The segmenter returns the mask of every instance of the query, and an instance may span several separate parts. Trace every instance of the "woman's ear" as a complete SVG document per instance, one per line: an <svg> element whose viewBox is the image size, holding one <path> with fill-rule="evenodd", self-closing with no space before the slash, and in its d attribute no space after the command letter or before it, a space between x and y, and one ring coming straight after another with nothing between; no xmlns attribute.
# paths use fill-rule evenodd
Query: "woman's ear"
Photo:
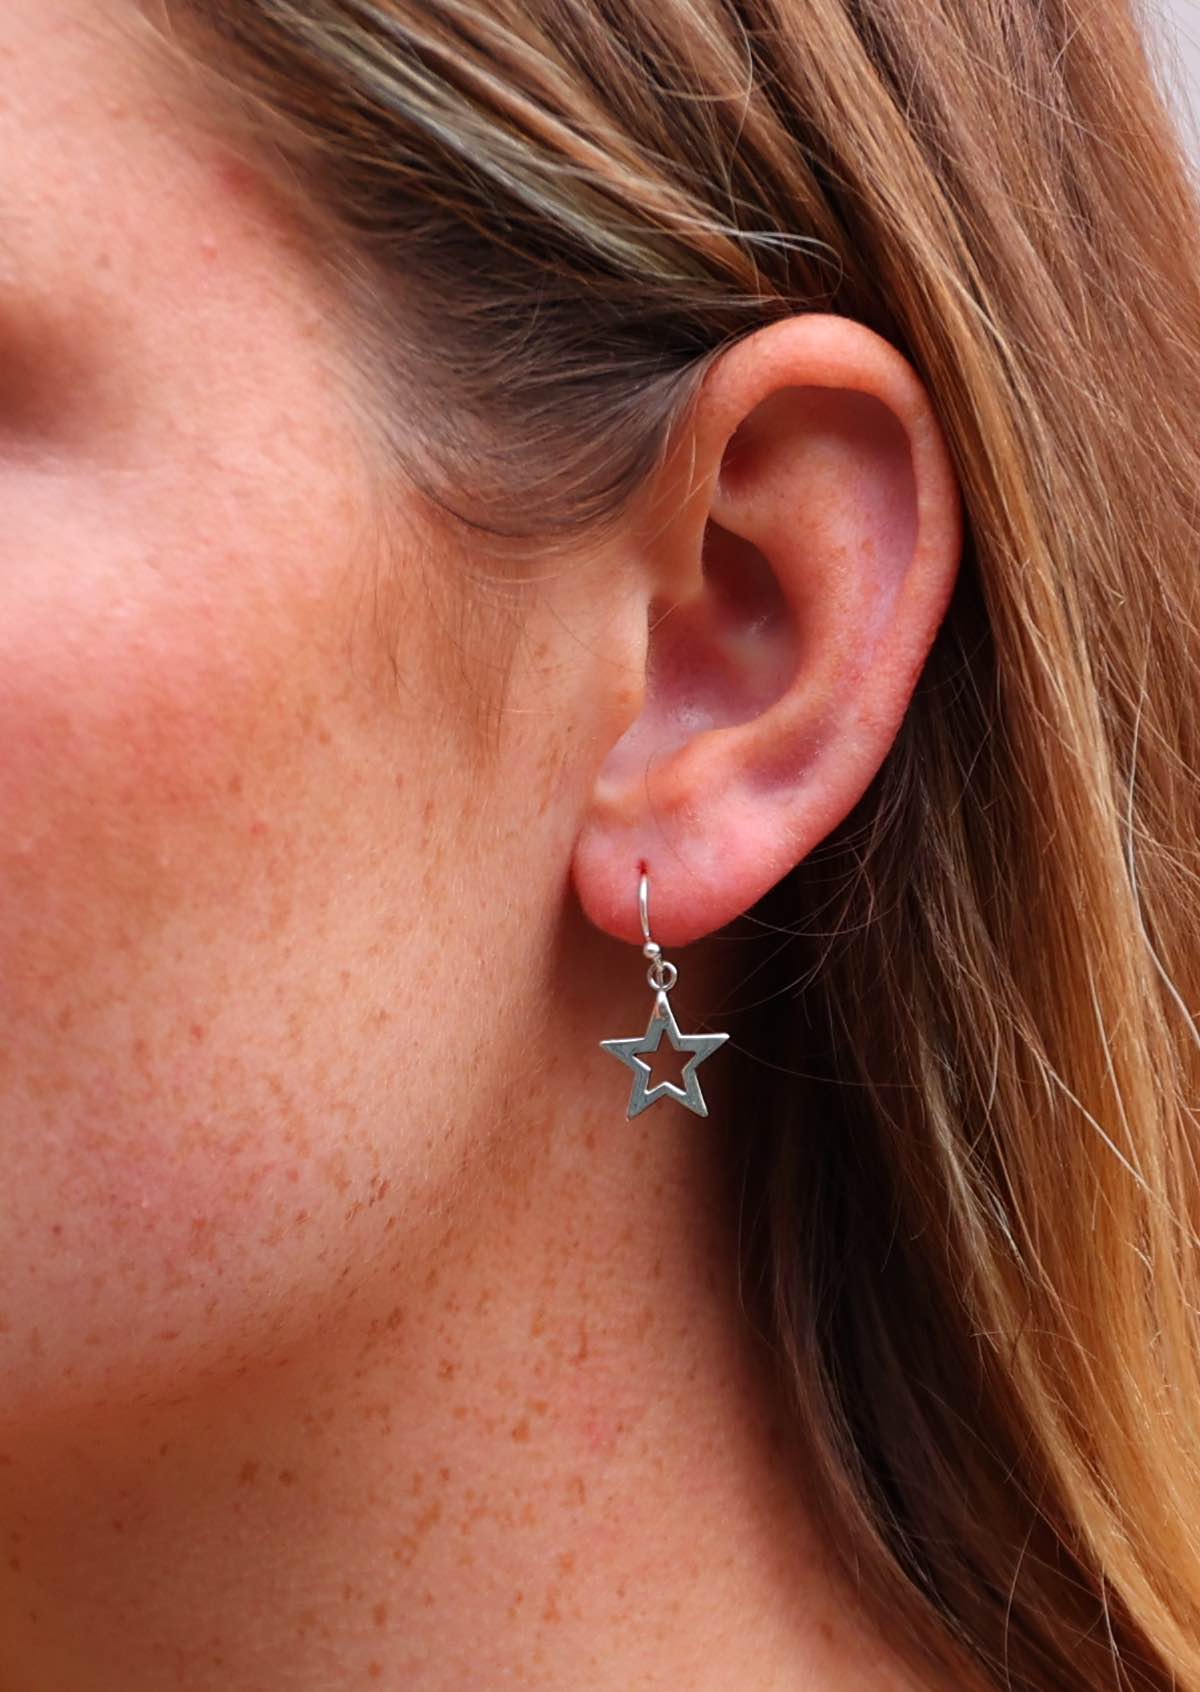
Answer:
<svg viewBox="0 0 1200 1692"><path fill-rule="evenodd" d="M903 355L873 331L845 317L811 313L776 322L731 345L712 365L646 497L639 549L648 634L640 653L638 714L601 763L577 842L572 873L588 918L618 938L640 942L636 889L642 865L649 871L653 933L665 945L681 945L723 926L753 904L846 816L876 774L897 732L953 588L963 541L960 502L950 455L926 390Z"/></svg>

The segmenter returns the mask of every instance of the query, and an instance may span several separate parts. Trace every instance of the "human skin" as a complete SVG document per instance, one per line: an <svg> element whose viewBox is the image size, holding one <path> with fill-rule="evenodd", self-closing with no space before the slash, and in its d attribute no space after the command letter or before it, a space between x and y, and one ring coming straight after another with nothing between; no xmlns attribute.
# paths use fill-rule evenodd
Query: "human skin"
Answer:
<svg viewBox="0 0 1200 1692"><path fill-rule="evenodd" d="M846 815L886 755L954 581L961 521L945 447L916 375L861 326L815 315L771 326L723 354L664 465L618 525L510 594L472 585L500 567L387 468L363 422L343 328L299 231L265 177L176 97L125 0L10 0L0 15L0 485L5 513L0 611L0 1685L15 1692L383 1686L433 1692L486 1687L881 1687L902 1681L837 1581L803 1501L779 1410L737 1306L735 1202L723 1185L718 1129L735 1114L716 1054L703 1071L708 1124L668 1102L627 1123L628 1076L597 1043L644 1028L651 1001L637 945L637 866L650 864L653 927L682 972L674 998L683 1027L712 1026L738 967L732 943L706 938L747 908Z"/></svg>

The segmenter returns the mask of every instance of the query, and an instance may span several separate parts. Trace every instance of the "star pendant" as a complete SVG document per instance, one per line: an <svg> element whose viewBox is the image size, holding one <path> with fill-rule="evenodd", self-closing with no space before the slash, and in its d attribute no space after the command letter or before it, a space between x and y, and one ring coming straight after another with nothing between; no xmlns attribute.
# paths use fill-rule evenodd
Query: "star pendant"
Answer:
<svg viewBox="0 0 1200 1692"><path fill-rule="evenodd" d="M681 1035L666 993L659 990L645 1035L639 1038L607 1040L598 1043L633 1071L635 1077L626 1118L631 1119L662 1097L673 1098L700 1116L708 1116L708 1111L696 1074L697 1066L730 1037L726 1032L704 1035ZM676 1051L692 1053L682 1071L683 1087L665 1080L648 1089L647 1083L652 1074L652 1066L638 1054L657 1051L664 1030Z"/></svg>

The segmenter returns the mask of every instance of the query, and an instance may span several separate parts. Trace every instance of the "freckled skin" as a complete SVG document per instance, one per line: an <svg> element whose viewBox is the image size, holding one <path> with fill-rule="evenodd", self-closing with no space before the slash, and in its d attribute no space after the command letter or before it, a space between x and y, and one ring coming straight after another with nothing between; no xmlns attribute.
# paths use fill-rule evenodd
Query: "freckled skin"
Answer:
<svg viewBox="0 0 1200 1692"><path fill-rule="evenodd" d="M165 115L152 60L138 58L130 9L30 2L6 9L0 46L23 67L5 91L2 141L24 164L5 184L4 305L32 369L56 351L86 365L86 380L64 392L0 410L0 491L6 513L0 593L0 1119L7 1178L0 1200L0 1313L8 1354L2 1415L40 1414L47 1395L120 1400L283 1346L387 1269L389 1229L412 1239L443 1179L453 1180L485 1097L465 1077L508 1064L541 985L492 1009L495 987L548 929L554 888L533 883L512 897L554 736L513 736L504 792L531 796L520 816L480 783L466 706L447 696L447 655L435 639L446 591L428 565L432 541L413 496L393 497L388 526L400 555L379 556L380 475L353 420L343 353L300 240L259 177ZM377 570L403 592L403 618L378 627L366 609ZM447 1074L438 1046L445 1006L457 1006L462 1080ZM565 871L572 841L561 813L540 822L541 849ZM96 73L120 91L115 104L88 100ZM530 675L530 697L555 710L554 688ZM395 640L406 688L388 685ZM436 893L414 904L413 881L423 873ZM81 1291L80 1263L105 1270Z"/></svg>
<svg viewBox="0 0 1200 1692"><path fill-rule="evenodd" d="M476 717L512 613L455 618L456 546L364 440L344 346L303 241L259 173L190 118L124 0L10 0L0 11L0 151L21 164L0 181L0 328L14 353L0 399L0 1290L0 1684L78 1692L299 1692L333 1685L452 1692L508 1683L550 1689L781 1687L803 1672L834 1689L866 1651L872 1689L899 1685L866 1645L842 1642L836 1681L812 1618L837 1605L768 1418L764 1379L735 1316L732 1242L709 1131L681 1111L627 1124L624 1086L597 1040L645 1025L647 997L637 953L596 933L566 898L572 849L599 763L626 723L636 694L610 660L616 560L553 572L526 600L496 746L481 756ZM687 978L701 1000L709 966L697 948Z"/></svg>

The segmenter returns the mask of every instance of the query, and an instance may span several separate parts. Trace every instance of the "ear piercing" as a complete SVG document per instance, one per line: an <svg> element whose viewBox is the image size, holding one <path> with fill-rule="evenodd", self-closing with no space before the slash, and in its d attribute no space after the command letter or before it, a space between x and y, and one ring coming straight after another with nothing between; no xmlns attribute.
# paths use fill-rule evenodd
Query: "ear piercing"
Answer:
<svg viewBox="0 0 1200 1692"><path fill-rule="evenodd" d="M631 1119L662 1098L673 1098L700 1116L709 1115L696 1073L698 1066L730 1036L726 1033L683 1035L679 1031L668 996L678 977L677 967L662 956L661 947L651 937L648 908L648 875L643 867L640 875L638 895L639 914L644 941L642 953L650 961L646 978L656 997L645 1035L640 1037L600 1041L600 1045L633 1071L634 1080L626 1118ZM691 1053L682 1071L683 1086L664 1080L648 1088L653 1066L641 1055L657 1051L664 1031L675 1051Z"/></svg>

